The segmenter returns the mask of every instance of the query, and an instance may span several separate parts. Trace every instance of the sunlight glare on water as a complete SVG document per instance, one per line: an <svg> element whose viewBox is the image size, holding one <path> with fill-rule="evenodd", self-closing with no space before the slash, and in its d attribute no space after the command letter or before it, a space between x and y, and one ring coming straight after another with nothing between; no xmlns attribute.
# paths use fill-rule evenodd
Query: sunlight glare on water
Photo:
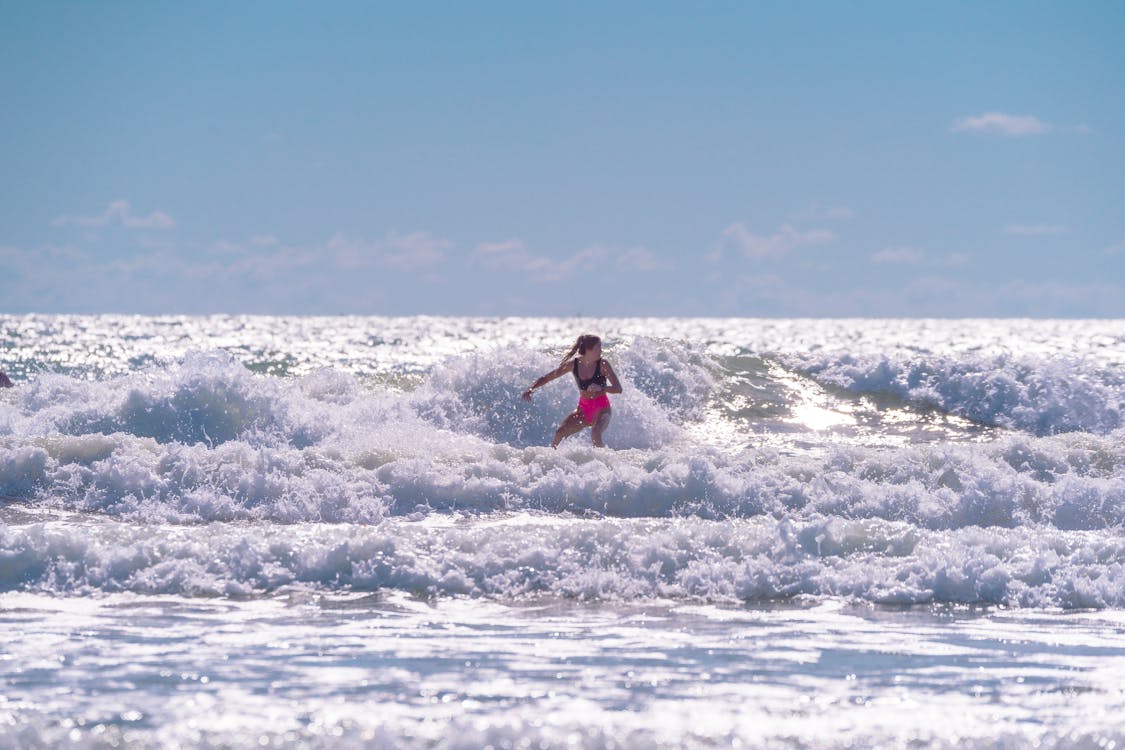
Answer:
<svg viewBox="0 0 1125 750"><path fill-rule="evenodd" d="M159 317L0 315L4 362L16 387L0 391L0 627L0 747L18 747L631 748L1104 747L1125 743L1118 717L1125 708L1125 321L850 321L838 320ZM604 450L591 447L587 431L549 448L555 427L576 405L569 375L520 399L534 378L555 369L579 332L603 335L604 355L621 378Z"/></svg>

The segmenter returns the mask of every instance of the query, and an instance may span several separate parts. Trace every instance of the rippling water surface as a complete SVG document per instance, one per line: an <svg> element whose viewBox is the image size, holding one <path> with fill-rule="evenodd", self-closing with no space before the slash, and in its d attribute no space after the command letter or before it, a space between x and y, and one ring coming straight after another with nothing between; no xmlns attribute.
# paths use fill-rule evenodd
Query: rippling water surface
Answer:
<svg viewBox="0 0 1125 750"><path fill-rule="evenodd" d="M16 383L0 399L0 746L99 747L619 747L1122 746L1125 733L1125 321L961 321L0 316L0 365ZM602 333L607 358L624 381L603 451L580 434L551 451L550 435L576 399L572 383L560 379L524 403L518 395L585 331Z"/></svg>

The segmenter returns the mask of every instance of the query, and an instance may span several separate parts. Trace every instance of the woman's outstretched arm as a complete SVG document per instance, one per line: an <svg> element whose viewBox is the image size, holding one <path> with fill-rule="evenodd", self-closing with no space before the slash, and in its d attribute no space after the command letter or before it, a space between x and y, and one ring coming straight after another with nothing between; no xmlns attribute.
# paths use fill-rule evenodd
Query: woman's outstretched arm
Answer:
<svg viewBox="0 0 1125 750"><path fill-rule="evenodd" d="M528 389L523 392L522 397L525 401L530 401L534 390L566 374L570 370L571 364L569 361L563 363L555 370L544 375L537 379Z"/></svg>

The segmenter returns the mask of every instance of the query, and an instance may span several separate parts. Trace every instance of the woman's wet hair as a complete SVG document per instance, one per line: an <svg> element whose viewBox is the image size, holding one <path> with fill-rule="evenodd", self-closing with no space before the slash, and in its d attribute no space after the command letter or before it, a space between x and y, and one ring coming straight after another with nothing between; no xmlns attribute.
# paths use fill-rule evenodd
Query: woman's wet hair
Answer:
<svg viewBox="0 0 1125 750"><path fill-rule="evenodd" d="M576 353L583 354L589 349L601 343L600 337L592 334L584 334L579 336L574 344L562 360L562 364L566 362Z"/></svg>

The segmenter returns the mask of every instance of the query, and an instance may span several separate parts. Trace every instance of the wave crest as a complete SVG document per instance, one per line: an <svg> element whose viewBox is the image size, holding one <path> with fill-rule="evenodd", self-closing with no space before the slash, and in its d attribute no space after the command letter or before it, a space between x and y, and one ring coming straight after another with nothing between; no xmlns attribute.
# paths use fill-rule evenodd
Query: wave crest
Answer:
<svg viewBox="0 0 1125 750"><path fill-rule="evenodd" d="M461 596L514 600L543 596L595 600L686 599L725 603L812 597L843 597L886 604L975 603L1028 607L1096 608L1125 606L1125 548L1123 540L1079 532L963 529L948 535L922 531L908 524L877 520L855 521L820 517L798 522L765 518L734 521L676 520L572 520L564 524L551 519L519 516L501 520L443 526L391 521L367 528L324 526L289 529L225 524L191 528L102 526L81 529L62 522L0 528L0 591L22 588L72 594L95 591L198 596L264 596L290 586L308 586L319 590L398 591L425 598Z"/></svg>
<svg viewBox="0 0 1125 750"><path fill-rule="evenodd" d="M924 408L934 408L988 425L1006 427L1041 435L1078 431L1106 434L1123 426L1125 410L1125 386L1119 378L1090 368L1079 361L1019 357L1008 355L952 358L930 355L921 358L879 355L788 355L780 357L787 365L825 385L834 386L856 394L888 394Z"/></svg>

